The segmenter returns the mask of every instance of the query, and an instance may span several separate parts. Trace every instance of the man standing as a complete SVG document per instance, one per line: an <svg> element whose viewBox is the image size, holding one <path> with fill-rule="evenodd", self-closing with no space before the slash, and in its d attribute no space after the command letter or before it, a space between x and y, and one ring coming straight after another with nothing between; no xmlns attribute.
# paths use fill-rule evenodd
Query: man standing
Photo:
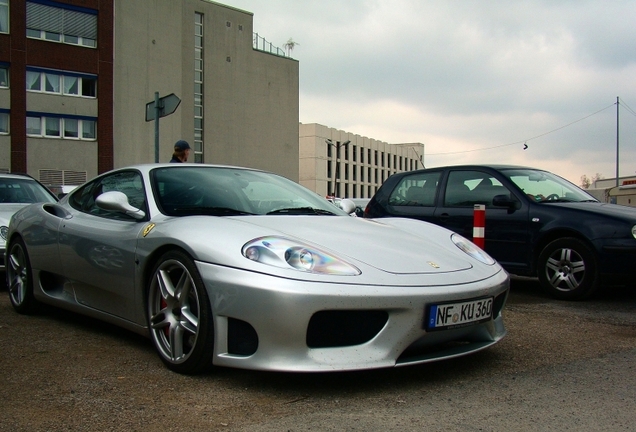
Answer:
<svg viewBox="0 0 636 432"><path fill-rule="evenodd" d="M170 161L170 163L180 163L187 162L187 161L191 148L186 140L180 140L175 143L174 148L174 152Z"/></svg>

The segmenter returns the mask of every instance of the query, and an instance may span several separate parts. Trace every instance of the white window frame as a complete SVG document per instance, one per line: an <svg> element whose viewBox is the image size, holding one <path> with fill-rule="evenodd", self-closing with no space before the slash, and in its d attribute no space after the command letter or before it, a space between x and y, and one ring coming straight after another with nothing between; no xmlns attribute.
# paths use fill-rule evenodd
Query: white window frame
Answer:
<svg viewBox="0 0 636 432"><path fill-rule="evenodd" d="M98 24L96 15L92 13L75 10L71 8L60 7L52 5L40 4L33 2L27 1L27 29L26 34L27 38L41 39L57 43L62 43L93 48L97 48L97 40L88 36L93 36L97 37L97 28ZM75 32L83 33L83 36L77 35ZM8 0L0 0L0 4L3 2ZM65 32L69 32L68 36Z"/></svg>
<svg viewBox="0 0 636 432"><path fill-rule="evenodd" d="M78 118L72 118L56 117L41 115L43 116L27 116L27 136L32 137L39 137L70 140L91 141L96 141L97 126L95 120L82 119ZM73 122L77 125L76 137L71 134L67 134L66 121ZM47 125L54 124L56 121L59 129L59 134L52 134L48 132ZM39 130L36 134L28 131L30 121L31 121L31 128L38 124Z"/></svg>
<svg viewBox="0 0 636 432"><path fill-rule="evenodd" d="M66 75L62 72L56 71L46 72L27 70L26 89L29 92L35 92L53 94L92 99L96 99L97 91L97 82L96 78L92 78L73 75ZM65 79L77 79L77 93L70 93L66 91ZM47 85L50 81L49 77L56 76L58 82L57 91L53 91L47 90ZM90 82L91 82L95 95L88 95L84 94L84 84ZM38 79L38 84L32 88L29 85L29 76L34 78L37 73Z"/></svg>

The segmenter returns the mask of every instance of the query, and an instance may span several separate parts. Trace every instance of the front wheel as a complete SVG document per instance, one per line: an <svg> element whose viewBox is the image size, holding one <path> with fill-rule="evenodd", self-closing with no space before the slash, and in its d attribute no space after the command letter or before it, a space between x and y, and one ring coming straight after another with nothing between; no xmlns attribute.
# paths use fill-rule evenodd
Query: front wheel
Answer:
<svg viewBox="0 0 636 432"><path fill-rule="evenodd" d="M542 287L552 297L563 300L579 300L589 296L598 288L598 272L596 258L591 249L583 242L575 238L562 238L551 242L542 251L538 260L538 277Z"/></svg>
<svg viewBox="0 0 636 432"><path fill-rule="evenodd" d="M153 269L152 278L149 283L147 304L149 327L151 338L160 357L169 369L179 373L188 374L199 373L211 368L214 349L214 333L212 315L209 299L202 279L192 259L181 251L171 251L162 255Z"/></svg>
<svg viewBox="0 0 636 432"><path fill-rule="evenodd" d="M9 291L9 295L12 305L17 312L23 314L30 314L36 311L37 307L37 302L34 297L32 279L32 271L25 244L19 237L10 242L7 255L6 272L7 284Z"/></svg>

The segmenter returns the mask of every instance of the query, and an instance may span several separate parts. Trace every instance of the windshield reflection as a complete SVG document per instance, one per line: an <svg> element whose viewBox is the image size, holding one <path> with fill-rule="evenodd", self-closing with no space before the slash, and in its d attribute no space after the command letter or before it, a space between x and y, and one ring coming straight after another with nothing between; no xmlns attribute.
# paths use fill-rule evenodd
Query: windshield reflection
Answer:
<svg viewBox="0 0 636 432"><path fill-rule="evenodd" d="M572 183L552 173L546 171L527 169L510 169L502 171L517 187L531 199L537 202L582 202L597 201L594 197Z"/></svg>
<svg viewBox="0 0 636 432"><path fill-rule="evenodd" d="M174 166L154 169L151 173L153 192L159 208L165 215L176 216L198 215L233 216L277 214L347 215L322 197L290 180L271 173L228 167L192 166ZM288 209L303 209L303 211L284 211Z"/></svg>

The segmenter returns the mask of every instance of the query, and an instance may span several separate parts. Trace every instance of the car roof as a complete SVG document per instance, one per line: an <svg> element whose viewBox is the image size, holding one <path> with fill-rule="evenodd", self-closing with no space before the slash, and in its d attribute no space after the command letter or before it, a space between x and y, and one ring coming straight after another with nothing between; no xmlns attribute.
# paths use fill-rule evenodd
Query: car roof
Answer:
<svg viewBox="0 0 636 432"><path fill-rule="evenodd" d="M26 179L34 181L36 181L36 179L29 175L25 173L0 173L0 178L22 179Z"/></svg>
<svg viewBox="0 0 636 432"><path fill-rule="evenodd" d="M435 167L426 168L410 171L398 172L400 173L393 174L398 177L419 173L439 171L450 169L470 170L489 169L499 171L513 169L522 169L540 171L547 171L542 169L525 166L508 164L466 164L464 165L451 165Z"/></svg>
<svg viewBox="0 0 636 432"><path fill-rule="evenodd" d="M528 169L544 171L542 169L525 166L508 164L466 164L464 165L450 165L437 167L433 167L416 170L417 171L427 171L449 169L463 169L486 168L498 170L511 169Z"/></svg>

